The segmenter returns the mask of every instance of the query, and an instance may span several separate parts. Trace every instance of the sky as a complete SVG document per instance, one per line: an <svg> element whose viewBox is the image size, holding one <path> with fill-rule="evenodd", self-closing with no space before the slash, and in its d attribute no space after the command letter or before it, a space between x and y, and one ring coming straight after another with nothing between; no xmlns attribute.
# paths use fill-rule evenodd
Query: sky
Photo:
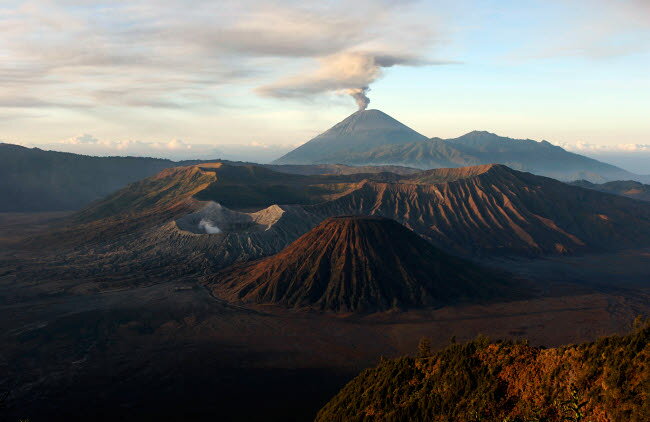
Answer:
<svg viewBox="0 0 650 422"><path fill-rule="evenodd" d="M487 130L504 136L542 140L646 174L650 173L650 0L483 0L374 1L162 0L96 1L84 0L3 1L0 9L0 142L94 155L142 155L173 158L227 158L266 162L305 142L357 110L358 104L380 109L428 137L451 138L475 130Z"/></svg>

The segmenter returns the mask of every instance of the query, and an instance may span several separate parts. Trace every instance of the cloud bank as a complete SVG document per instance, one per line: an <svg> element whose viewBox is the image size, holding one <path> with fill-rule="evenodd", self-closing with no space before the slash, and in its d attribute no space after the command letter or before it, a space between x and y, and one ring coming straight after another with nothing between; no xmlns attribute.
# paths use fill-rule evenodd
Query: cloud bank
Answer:
<svg viewBox="0 0 650 422"><path fill-rule="evenodd" d="M10 6L0 7L0 26L4 29L0 41L0 57L11 57L0 62L0 108L44 108L85 109L105 107L174 108L217 106L221 103L220 89L225 85L258 85L260 94L275 97L297 97L366 86L382 74L380 69L396 65L425 64L426 51L436 41L428 17L414 18L412 1L360 0L351 5L346 2L240 0L194 1L190 8L185 0L137 0L112 2L31 0L10 2ZM414 51L419 57L390 56L390 51ZM284 80L287 70L296 70L297 76ZM318 62L320 69L311 74L306 70ZM338 81L335 71L344 72Z"/></svg>
<svg viewBox="0 0 650 422"><path fill-rule="evenodd" d="M610 145L589 143L589 142L580 141L573 143L555 143L559 146L570 151L592 153L625 153L646 152L650 152L650 144L622 143ZM650 170L650 162L648 165Z"/></svg>

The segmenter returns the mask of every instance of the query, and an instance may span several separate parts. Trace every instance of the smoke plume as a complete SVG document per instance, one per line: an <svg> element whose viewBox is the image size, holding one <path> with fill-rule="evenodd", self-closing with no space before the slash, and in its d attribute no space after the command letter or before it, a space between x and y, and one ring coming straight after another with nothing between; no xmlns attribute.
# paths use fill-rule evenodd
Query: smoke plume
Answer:
<svg viewBox="0 0 650 422"><path fill-rule="evenodd" d="M217 234L223 232L217 226L212 224L211 222L206 219L202 219L199 223L198 225L199 229L201 229L205 231L205 233L210 234Z"/></svg>
<svg viewBox="0 0 650 422"><path fill-rule="evenodd" d="M349 89L346 92L353 97L356 102L358 106L359 111L365 110L368 107L370 100L366 94L370 89L366 85L365 87Z"/></svg>
<svg viewBox="0 0 650 422"><path fill-rule="evenodd" d="M285 78L271 84L258 88L257 92L264 96L280 98L296 98L307 97L324 93L344 93L352 96L361 110L366 109L369 103L368 93L370 84L380 78L383 74L383 69L398 65L405 66L418 66L444 63L424 61L415 56L385 53L359 52L345 52L324 57L318 60L319 65L315 70Z"/></svg>

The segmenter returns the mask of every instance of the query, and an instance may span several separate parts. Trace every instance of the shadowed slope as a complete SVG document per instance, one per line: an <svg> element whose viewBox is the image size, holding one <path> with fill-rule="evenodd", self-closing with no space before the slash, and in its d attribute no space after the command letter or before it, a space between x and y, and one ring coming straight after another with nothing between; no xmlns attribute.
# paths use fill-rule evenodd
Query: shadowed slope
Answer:
<svg viewBox="0 0 650 422"><path fill-rule="evenodd" d="M427 169L445 167L457 167L481 164L485 162L479 158L458 150L451 144L442 140L430 140L427 139L403 144L393 144L381 145L372 149L364 151L345 152L344 154L337 154L323 155L314 162L327 163L334 162L352 165L402 165L422 169Z"/></svg>
<svg viewBox="0 0 650 422"><path fill-rule="evenodd" d="M177 162L165 159L141 157L96 157L77 154L43 150L36 148L26 148L22 146L0 143L0 212L29 211L70 210L78 209L127 185L171 167L200 163L200 160Z"/></svg>
<svg viewBox="0 0 650 422"><path fill-rule="evenodd" d="M394 221L384 218L355 216L329 218L276 255L250 264L234 267L213 277L212 289L219 295L233 301L280 304L293 307L315 307L321 309L339 311L380 311L395 308L439 305L462 300L483 300L493 298L508 299L516 295L507 276L477 266L467 261L449 255L435 248L416 234Z"/></svg>
<svg viewBox="0 0 650 422"><path fill-rule="evenodd" d="M513 139L482 131L474 131L457 138L444 140L439 138L433 138L425 141L396 145L383 145L370 150L356 152L345 156L336 157L336 162L347 164L364 165L380 164L384 165L395 164L425 169L441 167L458 167L492 163L500 163L515 169L564 180L574 180L578 178L585 178L594 181L614 180L623 178L642 179L642 176L635 175L618 167L567 151L546 141L539 142L528 139ZM330 157L324 157L318 162L333 162Z"/></svg>

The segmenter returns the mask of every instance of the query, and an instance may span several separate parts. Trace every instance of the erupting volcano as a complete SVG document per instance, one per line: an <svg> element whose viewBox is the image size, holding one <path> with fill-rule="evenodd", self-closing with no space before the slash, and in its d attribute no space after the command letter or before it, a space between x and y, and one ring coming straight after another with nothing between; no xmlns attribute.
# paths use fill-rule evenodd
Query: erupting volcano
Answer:
<svg viewBox="0 0 650 422"><path fill-rule="evenodd" d="M360 109L318 136L276 160L273 164L304 164L336 162L338 156L345 152L364 152L379 147L389 145L400 145L418 142L427 141L426 137L383 112L375 109L366 110L360 105Z"/></svg>

